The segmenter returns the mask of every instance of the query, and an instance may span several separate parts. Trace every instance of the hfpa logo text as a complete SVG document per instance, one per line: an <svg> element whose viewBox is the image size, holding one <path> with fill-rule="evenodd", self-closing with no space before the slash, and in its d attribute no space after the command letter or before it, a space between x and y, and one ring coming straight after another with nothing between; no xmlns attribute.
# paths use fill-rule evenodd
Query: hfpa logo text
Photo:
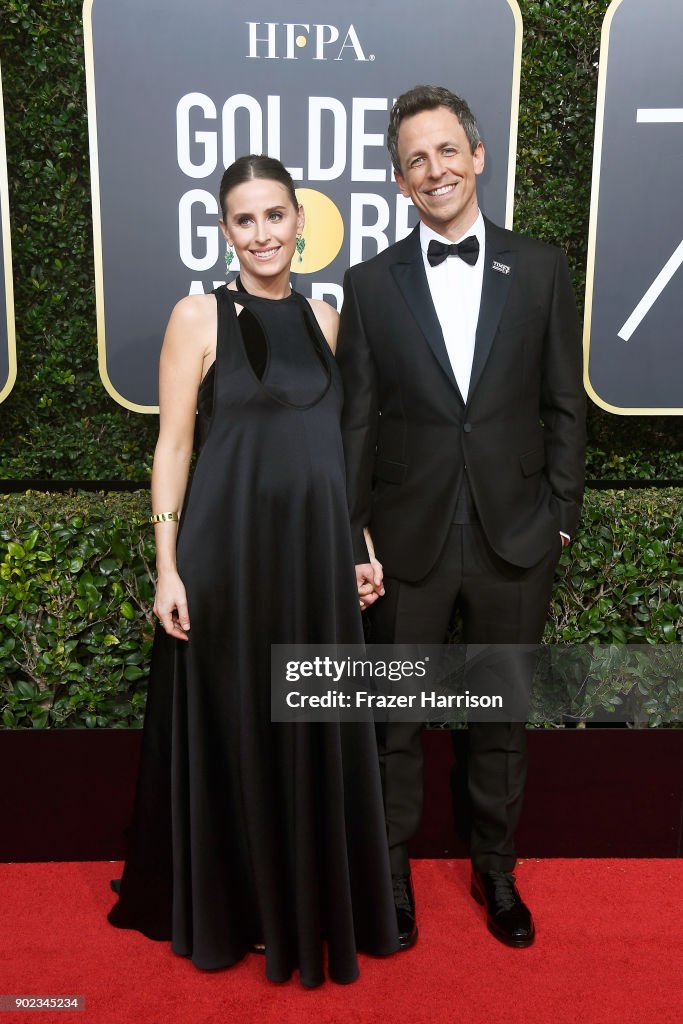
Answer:
<svg viewBox="0 0 683 1024"><path fill-rule="evenodd" d="M310 46L308 53L313 60L324 61L329 60L340 61L347 57L363 62L375 60L375 54L365 55L355 27L351 24L342 36L342 30L332 25L322 24L272 23L247 22L249 33L249 49L246 57L256 59L278 59L295 60L300 58L296 50L305 50Z"/></svg>

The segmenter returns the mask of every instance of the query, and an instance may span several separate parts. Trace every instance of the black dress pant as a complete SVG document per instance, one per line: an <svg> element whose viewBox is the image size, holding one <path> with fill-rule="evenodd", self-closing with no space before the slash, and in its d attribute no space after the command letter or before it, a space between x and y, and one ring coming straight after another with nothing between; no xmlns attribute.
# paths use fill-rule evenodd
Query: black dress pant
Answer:
<svg viewBox="0 0 683 1024"><path fill-rule="evenodd" d="M420 583L407 583L386 577L384 584L386 593L371 608L372 640L376 643L444 643L457 614L462 618L462 642L473 644L534 644L541 641L551 596L555 568L561 552L561 539L534 567L524 570L506 563L491 549L478 522L453 524L438 563ZM527 765L525 723L471 722L468 727L468 782L472 816L471 857L477 871L512 870L515 863L514 833L521 813ZM392 873L407 873L409 866L406 844L418 829L422 808L423 780L420 724L399 721L378 727L378 741Z"/></svg>

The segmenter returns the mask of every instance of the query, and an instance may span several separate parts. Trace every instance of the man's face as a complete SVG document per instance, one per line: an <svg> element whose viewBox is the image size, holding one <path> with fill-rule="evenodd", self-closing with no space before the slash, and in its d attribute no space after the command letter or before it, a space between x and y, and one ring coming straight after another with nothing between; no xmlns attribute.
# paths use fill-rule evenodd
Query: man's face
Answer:
<svg viewBox="0 0 683 1024"><path fill-rule="evenodd" d="M457 241L472 225L478 214L476 190L476 178L484 169L484 147L480 141L473 153L466 135L457 116L447 108L441 106L406 118L400 125L398 144L401 171L394 174L402 194L412 200L425 224L441 235Z"/></svg>

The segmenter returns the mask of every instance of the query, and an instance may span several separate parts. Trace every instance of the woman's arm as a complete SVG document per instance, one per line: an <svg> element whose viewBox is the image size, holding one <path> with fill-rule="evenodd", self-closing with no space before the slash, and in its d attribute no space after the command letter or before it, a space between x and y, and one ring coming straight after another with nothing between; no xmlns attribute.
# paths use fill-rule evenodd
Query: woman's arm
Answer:
<svg viewBox="0 0 683 1024"><path fill-rule="evenodd" d="M172 313L165 335L160 360L160 429L154 456L152 479L152 513L180 512L184 499L192 454L198 388L204 373L214 359L216 331L216 304L213 296L188 296L177 304ZM168 635L186 640L190 625L185 590L176 569L176 554L177 522L168 521L155 524L157 583L154 610Z"/></svg>

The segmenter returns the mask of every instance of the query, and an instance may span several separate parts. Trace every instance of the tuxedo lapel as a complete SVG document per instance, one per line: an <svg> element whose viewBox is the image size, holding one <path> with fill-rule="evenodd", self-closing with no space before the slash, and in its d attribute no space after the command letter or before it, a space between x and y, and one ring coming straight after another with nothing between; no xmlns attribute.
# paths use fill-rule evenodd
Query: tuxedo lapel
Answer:
<svg viewBox="0 0 683 1024"><path fill-rule="evenodd" d="M445 344L441 327L434 306L425 271L421 248L418 224L411 234L404 240L398 260L390 269L403 298L424 335L438 363L452 385L461 401L463 400L455 379Z"/></svg>
<svg viewBox="0 0 683 1024"><path fill-rule="evenodd" d="M484 257L485 261L482 284L482 292L476 333L474 354L468 396L470 401L488 360L493 342L515 272L516 252L509 248L508 239L502 231L485 218L486 240Z"/></svg>

